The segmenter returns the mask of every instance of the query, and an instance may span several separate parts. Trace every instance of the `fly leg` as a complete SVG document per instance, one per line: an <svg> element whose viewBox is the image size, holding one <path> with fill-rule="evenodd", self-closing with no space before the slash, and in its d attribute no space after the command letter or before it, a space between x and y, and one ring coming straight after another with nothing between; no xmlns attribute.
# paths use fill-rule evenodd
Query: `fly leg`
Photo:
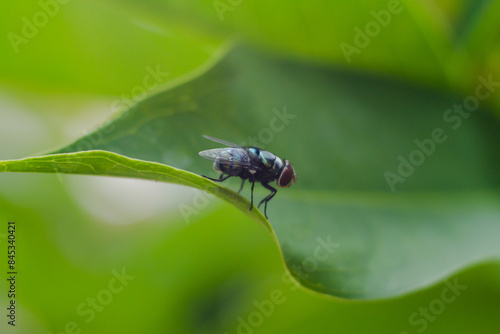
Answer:
<svg viewBox="0 0 500 334"><path fill-rule="evenodd" d="M221 182L229 178L230 177L232 176L230 175L229 175L225 177L224 178L224 174L221 174L219 178L220 179L216 179L208 177L204 175L201 175L204 177L210 180L217 182Z"/></svg>
<svg viewBox="0 0 500 334"><path fill-rule="evenodd" d="M245 179L242 179L242 182L240 188L238 192L239 194L242 190L244 185Z"/></svg>
<svg viewBox="0 0 500 334"><path fill-rule="evenodd" d="M250 210L252 210L253 206L253 196L255 181L255 179L251 179L250 181L252 182L251 193L251 203Z"/></svg>
<svg viewBox="0 0 500 334"><path fill-rule="evenodd" d="M259 207L263 204L261 203L265 203L264 210L265 217L268 219L267 212L267 203L274 197L277 192L277 190L269 185L268 183L262 183L263 186L267 189L271 191L271 193L262 200L261 201L258 206Z"/></svg>

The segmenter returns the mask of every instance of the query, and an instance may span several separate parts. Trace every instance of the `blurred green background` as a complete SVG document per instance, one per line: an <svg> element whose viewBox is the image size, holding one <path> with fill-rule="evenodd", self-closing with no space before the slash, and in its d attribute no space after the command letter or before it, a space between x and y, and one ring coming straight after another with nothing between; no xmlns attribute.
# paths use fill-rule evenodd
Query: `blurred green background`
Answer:
<svg viewBox="0 0 500 334"><path fill-rule="evenodd" d="M7 280L0 281L1 333L398 333L498 333L500 329L496 316L500 310L499 265L481 260L447 280L467 287L451 303L441 303L447 282L440 282L425 290L389 300L364 302L346 301L317 294L292 283L285 272L279 250L269 232L230 205L214 199L188 224L181 216L178 205L193 203L201 194L186 187L136 180L79 176L0 173L0 247L6 255L8 220L17 222L18 295L16 328L7 325ZM474 91L478 75L500 77L499 21L500 5L497 1L376 1L354 2L244 1L111 1L40 1L7 2L0 5L2 40L0 47L0 160L25 157L58 148L91 131L134 97L148 69L159 67L169 73L164 82L147 93L151 95L216 58L233 40L296 61L403 82L428 89L464 96ZM356 32L392 8L394 12L385 26L361 44ZM484 113L490 113L497 130L500 111L500 93L487 100ZM269 306L268 301L278 294L280 302ZM7 256L2 261L2 279L6 273ZM345 56L346 44L357 50Z"/></svg>

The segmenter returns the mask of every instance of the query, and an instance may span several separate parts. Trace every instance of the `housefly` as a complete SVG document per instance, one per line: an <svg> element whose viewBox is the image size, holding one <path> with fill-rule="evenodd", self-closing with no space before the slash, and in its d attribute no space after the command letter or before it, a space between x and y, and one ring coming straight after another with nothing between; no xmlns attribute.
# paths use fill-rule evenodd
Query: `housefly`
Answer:
<svg viewBox="0 0 500 334"><path fill-rule="evenodd" d="M256 147L247 147L238 145L216 138L204 135L208 139L227 146L227 148L222 148L207 150L199 152L199 155L209 160L213 161L214 170L222 174L216 179L205 176L204 177L213 181L221 182L231 177L240 177L242 181L240 188L238 192L242 190L245 180L249 180L252 185L251 190L251 202L250 211L253 207L253 193L255 182L260 182L267 189L272 192L259 202L258 208L264 203L264 213L267 219L267 203L275 196L277 190L268 184L276 180L278 187L289 187L293 181L295 184L296 176L293 167L288 160L283 160L272 153Z"/></svg>

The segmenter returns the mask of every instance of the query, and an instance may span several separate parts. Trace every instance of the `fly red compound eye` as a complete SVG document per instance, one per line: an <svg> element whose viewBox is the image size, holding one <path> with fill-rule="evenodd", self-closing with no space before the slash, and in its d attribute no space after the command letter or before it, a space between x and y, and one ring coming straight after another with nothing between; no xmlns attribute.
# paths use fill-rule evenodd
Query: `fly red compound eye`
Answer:
<svg viewBox="0 0 500 334"><path fill-rule="evenodd" d="M293 167L288 161L286 161L285 166L277 182L278 186L283 187L287 187L291 186L292 180L295 184L296 178Z"/></svg>

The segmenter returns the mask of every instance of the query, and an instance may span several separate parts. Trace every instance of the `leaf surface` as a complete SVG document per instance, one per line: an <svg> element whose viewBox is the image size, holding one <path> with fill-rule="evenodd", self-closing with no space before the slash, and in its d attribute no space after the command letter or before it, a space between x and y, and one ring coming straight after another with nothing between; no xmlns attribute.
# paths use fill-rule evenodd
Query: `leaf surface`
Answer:
<svg viewBox="0 0 500 334"><path fill-rule="evenodd" d="M238 46L206 72L143 101L88 135L47 157L29 160L30 165L4 161L3 166L11 171L36 171L36 159L54 165L53 159L72 157L68 153L88 150L89 163L77 165L68 160L66 172L139 177L183 184L205 190L231 202L261 223L263 217L255 211L248 212L248 200L192 173L214 176L210 162L198 156L199 151L221 146L202 138L206 134L240 144L257 145L291 161L298 175L297 184L289 189L280 189L268 208L268 214L287 268L297 281L315 291L338 297L353 299L373 299L394 297L426 287L470 265L498 258L500 247L496 237L500 232L499 161L494 143L499 143L498 123L485 113L477 111L465 119L447 111L464 98L374 77L321 68L276 58ZM171 167L134 160L95 150L104 150L146 161L154 161ZM389 186L386 172L394 173L404 180ZM222 184L238 190L239 181ZM268 193L256 190L256 201ZM73 157L80 160L86 153L77 153ZM248 185L242 194L249 197ZM157 178L163 170L166 176Z"/></svg>

